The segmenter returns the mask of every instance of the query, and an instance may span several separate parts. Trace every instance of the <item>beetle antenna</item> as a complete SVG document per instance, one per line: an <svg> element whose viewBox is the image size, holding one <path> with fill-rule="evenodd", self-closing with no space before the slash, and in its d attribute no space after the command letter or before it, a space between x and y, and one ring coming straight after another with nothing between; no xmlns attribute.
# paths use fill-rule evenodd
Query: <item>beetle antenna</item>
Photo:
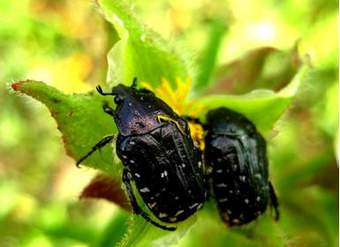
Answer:
<svg viewBox="0 0 340 247"><path fill-rule="evenodd" d="M109 95L115 95L112 93L107 93L103 92L102 88L100 88L102 87L98 85L97 87L96 85L96 89L98 93L104 96Z"/></svg>
<svg viewBox="0 0 340 247"><path fill-rule="evenodd" d="M134 77L132 83L131 87L134 88L138 87L137 86L137 77Z"/></svg>

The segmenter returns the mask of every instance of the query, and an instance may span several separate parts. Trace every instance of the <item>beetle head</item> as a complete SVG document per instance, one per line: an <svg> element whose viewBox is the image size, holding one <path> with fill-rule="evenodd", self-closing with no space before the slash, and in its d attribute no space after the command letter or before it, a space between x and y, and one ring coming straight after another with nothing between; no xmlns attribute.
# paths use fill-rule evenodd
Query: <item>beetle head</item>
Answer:
<svg viewBox="0 0 340 247"><path fill-rule="evenodd" d="M224 107L219 108L215 109L208 112L207 116L208 128L212 129L216 134L222 133L220 134L237 135L245 135L243 134L251 135L256 133L256 128L254 124L248 119L246 117L239 113Z"/></svg>
<svg viewBox="0 0 340 247"><path fill-rule="evenodd" d="M145 133L156 128L160 125L158 118L159 115L165 115L177 119L178 117L168 105L160 99L155 96L154 93L146 89L136 89L136 81L135 79L131 87L120 84L112 88L111 94L105 94L98 90L102 95L110 95L114 96L114 101L117 106L115 110L115 122L121 134L125 135Z"/></svg>

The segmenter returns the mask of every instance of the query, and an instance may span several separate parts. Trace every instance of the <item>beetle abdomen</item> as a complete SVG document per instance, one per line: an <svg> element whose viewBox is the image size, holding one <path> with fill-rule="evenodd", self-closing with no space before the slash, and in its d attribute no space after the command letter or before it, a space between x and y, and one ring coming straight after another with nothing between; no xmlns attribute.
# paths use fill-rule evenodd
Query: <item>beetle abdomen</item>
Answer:
<svg viewBox="0 0 340 247"><path fill-rule="evenodd" d="M208 113L207 134L205 140L206 147L205 152L206 164L210 167L211 173L211 186L222 220L229 225L242 225L250 222L255 219L266 210L269 199L271 199L272 204L275 208L277 220L278 216L278 203L271 184L268 180L268 163L266 155L266 144L264 139L257 131L254 125L246 118L242 115L238 113L225 108L219 108Z"/></svg>
<svg viewBox="0 0 340 247"><path fill-rule="evenodd" d="M165 123L150 132L142 135L126 136L119 135L117 141L117 153L125 166L130 172L138 190L144 202L155 216L161 221L171 223L182 221L189 217L203 205L206 197L206 190L203 178L203 172L201 168L201 156L198 150L194 146L190 137L182 135L175 124L171 123Z"/></svg>
<svg viewBox="0 0 340 247"><path fill-rule="evenodd" d="M212 187L222 219L229 225L241 225L249 222L265 211L268 201L268 186L266 182L264 183L260 174L256 172L257 175L251 176L252 171L249 171L249 162L244 155L245 151L241 144L237 140L224 136L218 136L212 141L206 151L208 156L210 158L208 162L213 167L211 176L212 180Z"/></svg>

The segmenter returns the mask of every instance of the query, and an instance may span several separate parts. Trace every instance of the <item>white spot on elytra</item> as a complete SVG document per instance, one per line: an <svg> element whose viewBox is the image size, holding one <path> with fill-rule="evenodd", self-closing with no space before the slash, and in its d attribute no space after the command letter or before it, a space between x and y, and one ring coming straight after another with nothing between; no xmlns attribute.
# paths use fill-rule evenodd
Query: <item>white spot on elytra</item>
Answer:
<svg viewBox="0 0 340 247"><path fill-rule="evenodd" d="M228 209L227 212L228 215L232 214L232 211Z"/></svg>
<svg viewBox="0 0 340 247"><path fill-rule="evenodd" d="M217 184L216 187L220 188L224 188L228 186L227 185L223 183L219 183L221 184Z"/></svg>
<svg viewBox="0 0 340 247"><path fill-rule="evenodd" d="M261 198L259 197L261 196L257 196L256 199L257 202L259 202Z"/></svg>
<svg viewBox="0 0 340 247"><path fill-rule="evenodd" d="M131 104L129 101L128 106L132 106L132 102Z"/></svg>
<svg viewBox="0 0 340 247"><path fill-rule="evenodd" d="M231 221L236 224L240 223L240 220L236 218Z"/></svg>
<svg viewBox="0 0 340 247"><path fill-rule="evenodd" d="M143 95L142 97L141 95L140 100L143 101L144 99Z"/></svg>
<svg viewBox="0 0 340 247"><path fill-rule="evenodd" d="M249 204L249 199L247 198L243 201L247 204Z"/></svg>
<svg viewBox="0 0 340 247"><path fill-rule="evenodd" d="M244 176L239 176L240 180L240 181L245 182L246 181L246 177Z"/></svg>
<svg viewBox="0 0 340 247"><path fill-rule="evenodd" d="M177 219L176 217L173 217L169 219L170 222L174 222L178 220Z"/></svg>
<svg viewBox="0 0 340 247"><path fill-rule="evenodd" d="M147 187L143 187L145 188L140 189L140 192L145 193L150 192L149 188Z"/></svg>
<svg viewBox="0 0 340 247"><path fill-rule="evenodd" d="M233 170L236 171L237 169L237 165L233 165Z"/></svg>
<svg viewBox="0 0 340 247"><path fill-rule="evenodd" d="M191 209L192 209L198 206L198 203L195 203L190 206L188 207Z"/></svg>
<svg viewBox="0 0 340 247"><path fill-rule="evenodd" d="M185 163L182 163L181 165L184 169L186 167Z"/></svg>
<svg viewBox="0 0 340 247"><path fill-rule="evenodd" d="M138 178L140 178L140 174L136 173L135 172L135 176Z"/></svg>
<svg viewBox="0 0 340 247"><path fill-rule="evenodd" d="M229 190L229 193L232 194L233 194L233 190Z"/></svg>
<svg viewBox="0 0 340 247"><path fill-rule="evenodd" d="M228 198L221 198L217 201L220 202L222 202L220 203L228 201Z"/></svg>
<svg viewBox="0 0 340 247"><path fill-rule="evenodd" d="M148 205L151 209L155 207L157 203L155 202L151 203L148 203Z"/></svg>
<svg viewBox="0 0 340 247"><path fill-rule="evenodd" d="M216 170L217 173L223 173L223 170L221 169Z"/></svg>
<svg viewBox="0 0 340 247"><path fill-rule="evenodd" d="M129 160L130 163L133 164L136 162L133 160Z"/></svg>
<svg viewBox="0 0 340 247"><path fill-rule="evenodd" d="M134 145L136 143L134 141L130 141L129 143L130 145Z"/></svg>
<svg viewBox="0 0 340 247"><path fill-rule="evenodd" d="M166 177L167 177L168 174L166 170L163 170L165 171L161 173L161 178Z"/></svg>
<svg viewBox="0 0 340 247"><path fill-rule="evenodd" d="M176 195L174 199L176 200L179 200L179 197L177 196Z"/></svg>
<svg viewBox="0 0 340 247"><path fill-rule="evenodd" d="M151 105L146 106L150 109L151 109Z"/></svg>
<svg viewBox="0 0 340 247"><path fill-rule="evenodd" d="M125 159L129 158L125 155L122 155L123 160L124 159Z"/></svg>
<svg viewBox="0 0 340 247"><path fill-rule="evenodd" d="M183 213L184 211L185 210L180 210L174 215L177 216Z"/></svg>
<svg viewBox="0 0 340 247"><path fill-rule="evenodd" d="M164 218L168 216L166 213L159 213L158 217L159 215L159 218Z"/></svg>
<svg viewBox="0 0 340 247"><path fill-rule="evenodd" d="M202 162L200 160L198 163L198 164L199 169L202 165Z"/></svg>

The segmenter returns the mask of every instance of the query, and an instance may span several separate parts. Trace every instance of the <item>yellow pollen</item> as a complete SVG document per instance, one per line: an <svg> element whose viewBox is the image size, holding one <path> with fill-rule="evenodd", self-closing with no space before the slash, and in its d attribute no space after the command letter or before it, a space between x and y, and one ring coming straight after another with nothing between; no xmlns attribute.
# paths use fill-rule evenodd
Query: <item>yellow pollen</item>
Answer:
<svg viewBox="0 0 340 247"><path fill-rule="evenodd" d="M188 96L192 83L191 77L184 81L179 78L176 78L176 87L174 90L171 86L170 83L166 78L162 78L160 83L157 88L152 87L149 83L145 82L141 82L141 86L148 89L152 91L160 98L168 104L177 114L182 115L188 115L191 109L191 107L189 107L193 104L193 100L189 101Z"/></svg>
<svg viewBox="0 0 340 247"><path fill-rule="evenodd" d="M202 152L203 151L205 147L204 136L204 132L203 128L200 124L196 123L192 122L194 121L189 121L188 123L189 125L191 136L194 142L195 146L199 148Z"/></svg>

